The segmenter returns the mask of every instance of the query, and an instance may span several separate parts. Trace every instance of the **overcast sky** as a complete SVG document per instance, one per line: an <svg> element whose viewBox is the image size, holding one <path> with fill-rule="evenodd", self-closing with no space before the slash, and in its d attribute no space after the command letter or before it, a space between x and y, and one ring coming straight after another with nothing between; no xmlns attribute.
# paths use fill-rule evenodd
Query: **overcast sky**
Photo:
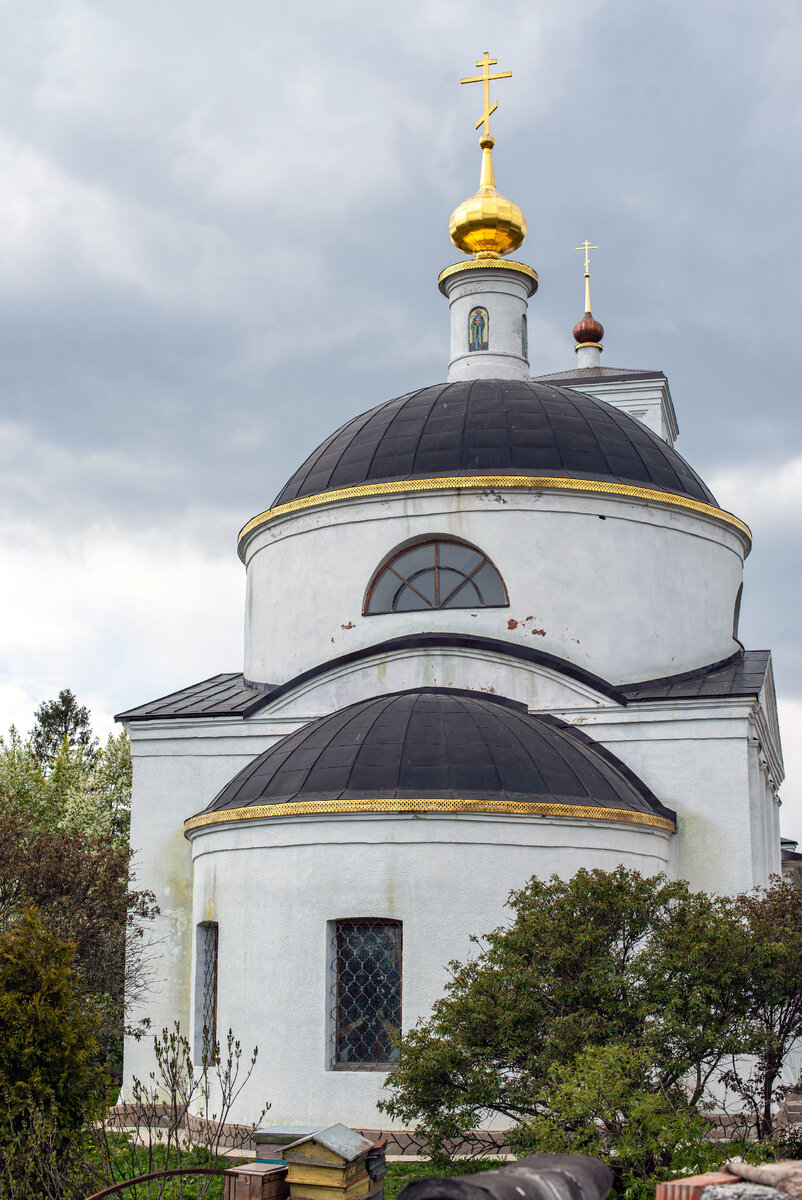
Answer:
<svg viewBox="0 0 802 1200"><path fill-rule="evenodd" d="M802 839L802 656L797 625L802 578L802 460L798 364L802 7L781 0L530 0L490 5L472 0L276 4L273 0L0 0L0 726L30 727L34 706L70 685L106 732L113 713L219 671L241 669L244 573L233 548L239 526L268 504L307 453L342 421L383 400L444 378L448 351L448 310L435 285L438 271L458 257L446 235L449 212L477 186L479 158L473 127L481 90L457 85L486 47L514 77L496 88L496 182L526 213L530 233L518 256L539 271L541 286L529 309L532 374L573 367L571 329L584 308L580 240L593 240L593 311L606 327L604 365L665 370L682 427L678 448L756 537L746 573L741 632L747 647L773 649L788 771L782 816L785 833Z"/></svg>

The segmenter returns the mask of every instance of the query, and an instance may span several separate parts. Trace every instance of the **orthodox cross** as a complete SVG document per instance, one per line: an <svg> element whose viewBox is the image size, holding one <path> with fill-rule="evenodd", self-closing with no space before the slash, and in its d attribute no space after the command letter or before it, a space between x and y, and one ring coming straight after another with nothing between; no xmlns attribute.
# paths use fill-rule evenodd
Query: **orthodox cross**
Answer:
<svg viewBox="0 0 802 1200"><path fill-rule="evenodd" d="M597 250L598 246L592 245L587 239L579 246L574 248L577 250L584 250L585 254L585 271L586 275L589 275L589 252L592 248Z"/></svg>
<svg viewBox="0 0 802 1200"><path fill-rule="evenodd" d="M484 109L483 114L477 121L475 126L476 130L482 125L484 126L483 133L484 137L490 136L489 123L489 118L496 110L498 106L497 101L490 105L489 94L489 81L512 77L511 71L490 74L489 67L497 64L497 59L491 59L488 51L484 51L482 60L477 61L474 65L483 69L483 74L472 77L467 77L460 80L461 85L477 82L483 82L484 100Z"/></svg>
<svg viewBox="0 0 802 1200"><path fill-rule="evenodd" d="M590 303L589 272L589 251L592 249L598 249L598 246L592 245L587 239L579 246L574 249L579 251L584 250L585 254L585 312L591 312Z"/></svg>

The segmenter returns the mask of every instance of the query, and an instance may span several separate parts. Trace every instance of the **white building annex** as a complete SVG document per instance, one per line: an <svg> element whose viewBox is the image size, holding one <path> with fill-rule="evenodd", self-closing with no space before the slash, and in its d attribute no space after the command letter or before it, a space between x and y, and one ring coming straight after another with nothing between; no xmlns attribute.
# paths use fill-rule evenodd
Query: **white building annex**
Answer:
<svg viewBox="0 0 802 1200"><path fill-rule="evenodd" d="M750 532L738 517L722 510L702 480L673 448L678 429L668 383L662 371L600 366L602 327L587 310L575 329L577 365L557 375L531 375L526 321L538 277L530 267L506 257L525 240L525 218L494 186L488 98L491 61L485 53L481 186L451 217L450 237L466 256L439 276L451 317L448 380L379 404L327 437L282 487L271 507L246 523L237 541L247 580L243 670L218 675L121 714L135 754L131 836L138 860L138 886L154 889L159 903L160 981L145 1007L156 1031L178 1019L199 1048L204 1025L260 1049L256 1073L232 1118L248 1122L266 1097L273 1125L343 1122L360 1130L388 1124L375 1109L393 1053L390 1035L427 1014L447 981L447 961L467 956L470 937L504 921L507 894L531 877L620 865L687 879L694 888L731 894L764 883L781 868L777 792L783 772L770 654L744 648L738 639L738 613ZM126 1080L151 1070L149 1041L127 1046Z"/></svg>

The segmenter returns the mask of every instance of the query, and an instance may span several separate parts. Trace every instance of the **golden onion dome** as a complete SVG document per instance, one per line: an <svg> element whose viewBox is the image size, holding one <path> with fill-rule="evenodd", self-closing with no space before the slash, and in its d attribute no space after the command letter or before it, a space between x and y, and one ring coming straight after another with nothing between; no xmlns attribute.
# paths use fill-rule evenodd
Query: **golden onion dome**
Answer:
<svg viewBox="0 0 802 1200"><path fill-rule="evenodd" d="M483 154L479 189L474 195L460 204L451 215L449 229L451 240L462 251L480 258L494 258L511 253L523 243L527 230L526 221L519 207L499 193L495 186L492 156L494 137L486 135L479 139Z"/></svg>

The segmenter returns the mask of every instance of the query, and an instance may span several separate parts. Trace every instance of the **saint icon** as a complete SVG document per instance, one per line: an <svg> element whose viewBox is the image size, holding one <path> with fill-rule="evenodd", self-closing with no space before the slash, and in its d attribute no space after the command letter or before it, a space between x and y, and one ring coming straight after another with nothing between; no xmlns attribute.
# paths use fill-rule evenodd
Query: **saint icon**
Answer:
<svg viewBox="0 0 802 1200"><path fill-rule="evenodd" d="M471 312L469 318L469 349L472 351L488 349L488 313L484 307L476 307Z"/></svg>

